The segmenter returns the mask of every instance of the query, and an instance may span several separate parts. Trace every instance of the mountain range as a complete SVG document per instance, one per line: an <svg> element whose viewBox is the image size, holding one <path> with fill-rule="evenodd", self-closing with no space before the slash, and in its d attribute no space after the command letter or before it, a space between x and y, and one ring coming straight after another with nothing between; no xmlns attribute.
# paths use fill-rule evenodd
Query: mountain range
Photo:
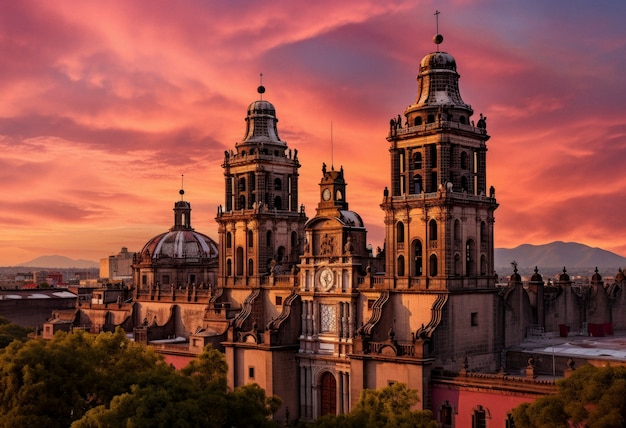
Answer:
<svg viewBox="0 0 626 428"><path fill-rule="evenodd" d="M498 273L507 274L513 271L511 263L515 261L520 272L528 272L537 266L543 274L548 270L552 271L556 269L561 270L565 267L569 273L575 270L599 268L605 274L615 275L618 268L626 268L626 258L612 252L598 248L594 248L580 243L556 241L551 243L539 245L524 244L514 248L496 248L494 252L494 265Z"/></svg>
<svg viewBox="0 0 626 428"><path fill-rule="evenodd" d="M527 272L537 266L541 271L558 269L560 271L565 266L569 272L575 269L586 269L598 267L598 269L606 271L611 269L626 268L626 258L612 252L598 248L593 248L583 244L572 242L555 241L551 243L539 245L524 244L514 248L496 248L494 252L495 259L494 264L497 272L501 274L507 274L512 271L511 263L515 261L520 271ZM55 255L42 256L18 265L20 267L43 268L99 268L99 262L81 259L75 260L67 257ZM605 272L612 275L617 272Z"/></svg>
<svg viewBox="0 0 626 428"><path fill-rule="evenodd" d="M41 268L77 268L82 269L99 268L99 263L94 261L81 259L75 260L64 256L54 255L47 255L45 256L41 256L29 261L16 265L20 267Z"/></svg>

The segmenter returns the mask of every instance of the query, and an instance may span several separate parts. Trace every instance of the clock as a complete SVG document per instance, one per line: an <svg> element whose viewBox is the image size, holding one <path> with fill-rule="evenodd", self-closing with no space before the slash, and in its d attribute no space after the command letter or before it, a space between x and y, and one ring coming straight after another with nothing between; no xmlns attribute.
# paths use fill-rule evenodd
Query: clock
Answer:
<svg viewBox="0 0 626 428"><path fill-rule="evenodd" d="M334 275L331 269L327 268L325 268L320 271L319 277L319 281L321 286L321 289L325 291L329 290L333 286L334 282Z"/></svg>
<svg viewBox="0 0 626 428"><path fill-rule="evenodd" d="M325 202L326 201L330 200L331 196L331 192L329 188L325 188L322 194L322 197Z"/></svg>

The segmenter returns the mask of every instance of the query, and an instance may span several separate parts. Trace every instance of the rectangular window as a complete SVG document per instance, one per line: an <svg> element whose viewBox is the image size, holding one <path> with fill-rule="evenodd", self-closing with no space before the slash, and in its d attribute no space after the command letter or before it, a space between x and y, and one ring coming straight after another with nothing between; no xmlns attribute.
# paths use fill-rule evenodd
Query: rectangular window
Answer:
<svg viewBox="0 0 626 428"><path fill-rule="evenodd" d="M255 375L255 368L252 366L251 365L248 369L248 375L250 379L254 379Z"/></svg>
<svg viewBox="0 0 626 428"><path fill-rule="evenodd" d="M277 306L278 305L282 305L282 302L283 300L282 296L276 296L275 301Z"/></svg>
<svg viewBox="0 0 626 428"><path fill-rule="evenodd" d="M373 305L374 305L375 301L374 299L368 299L367 303L367 307L368 309L372 309Z"/></svg>
<svg viewBox="0 0 626 428"><path fill-rule="evenodd" d="M476 312L472 312L471 315L471 326L478 326L478 313Z"/></svg>
<svg viewBox="0 0 626 428"><path fill-rule="evenodd" d="M162 278L162 284L165 285L170 284L170 276L168 275L163 275Z"/></svg>

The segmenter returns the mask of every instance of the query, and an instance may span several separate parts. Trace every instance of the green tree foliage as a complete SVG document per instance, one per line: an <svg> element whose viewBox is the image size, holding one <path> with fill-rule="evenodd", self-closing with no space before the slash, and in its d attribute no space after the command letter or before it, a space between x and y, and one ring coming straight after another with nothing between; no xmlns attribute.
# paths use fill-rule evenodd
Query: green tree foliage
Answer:
<svg viewBox="0 0 626 428"><path fill-rule="evenodd" d="M592 366L585 366L575 371L570 377L557 382L558 388L557 394L540 398L531 403L522 404L513 410L516 427L526 428L537 427L566 427L575 426L597 428L621 427L626 425L626 367L607 367L599 368Z"/></svg>
<svg viewBox="0 0 626 428"><path fill-rule="evenodd" d="M121 329L113 333L102 333L96 336L81 332L70 333L58 332L51 341L33 340L24 343L14 340L0 355L0 427L70 427L77 428L100 427L214 427L275 426L268 418L280 405L280 398L266 396L264 391L256 385L241 387L229 392L226 381L227 367L222 354L209 348L183 370L177 371L149 348L129 341Z"/></svg>
<svg viewBox="0 0 626 428"><path fill-rule="evenodd" d="M408 388L406 384L400 383L394 383L393 385L377 390L364 390L353 410L348 415L326 415L315 421L312 426L318 428L334 427L347 428L437 428L438 424L433 418L432 412L428 410L423 411L411 410L414 405L419 401L417 391Z"/></svg>
<svg viewBox="0 0 626 428"><path fill-rule="evenodd" d="M26 341L29 333L32 332L32 329L19 326L0 316L0 349L4 348L14 340L18 340L23 342Z"/></svg>

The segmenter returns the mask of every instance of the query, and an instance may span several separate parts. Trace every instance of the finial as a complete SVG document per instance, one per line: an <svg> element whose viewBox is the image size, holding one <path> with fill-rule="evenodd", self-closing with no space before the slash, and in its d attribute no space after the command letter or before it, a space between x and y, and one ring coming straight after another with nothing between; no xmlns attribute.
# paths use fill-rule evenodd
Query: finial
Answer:
<svg viewBox="0 0 626 428"><path fill-rule="evenodd" d="M436 34L433 38L434 43L437 44L437 50L439 53L439 46L443 41L443 36L439 33L438 24L438 18L440 13L441 12L437 10L434 14L436 18Z"/></svg>
<svg viewBox="0 0 626 428"><path fill-rule="evenodd" d="M265 88L262 83L263 73L260 73L260 86L258 86L257 91L260 95L262 101L262 96L264 92L265 94Z"/></svg>
<svg viewBox="0 0 626 428"><path fill-rule="evenodd" d="M184 174L181 174L181 188L179 192L179 193L181 196L181 201L183 201L184 189Z"/></svg>

